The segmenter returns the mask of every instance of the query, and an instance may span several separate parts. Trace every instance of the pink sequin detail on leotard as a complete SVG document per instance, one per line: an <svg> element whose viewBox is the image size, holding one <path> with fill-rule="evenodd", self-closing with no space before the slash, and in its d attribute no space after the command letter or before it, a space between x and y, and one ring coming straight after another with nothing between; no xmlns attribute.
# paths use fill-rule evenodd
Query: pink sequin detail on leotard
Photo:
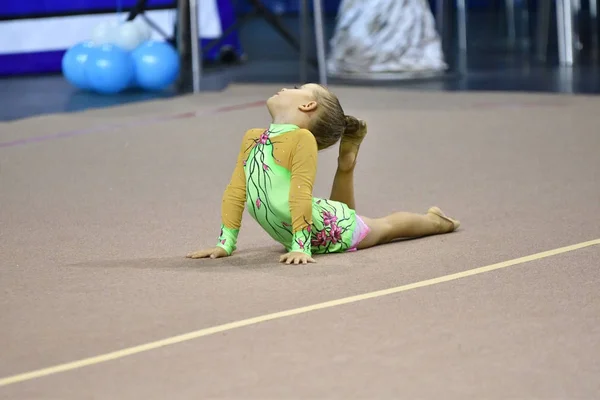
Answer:
<svg viewBox="0 0 600 400"><path fill-rule="evenodd" d="M353 232L352 241L351 247L347 251L349 252L356 251L359 243L367 236L370 231L370 229L361 217L357 213L355 216L356 220L356 224L355 228Z"/></svg>

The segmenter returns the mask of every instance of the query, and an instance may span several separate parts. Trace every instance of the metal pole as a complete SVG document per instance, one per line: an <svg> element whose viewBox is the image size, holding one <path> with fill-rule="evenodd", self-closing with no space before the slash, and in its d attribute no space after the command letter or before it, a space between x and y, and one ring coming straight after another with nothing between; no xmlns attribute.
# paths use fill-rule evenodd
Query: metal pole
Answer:
<svg viewBox="0 0 600 400"><path fill-rule="evenodd" d="M568 65L566 45L566 34L565 19L564 0L556 0L556 10L557 32L558 51L559 63L562 65Z"/></svg>
<svg viewBox="0 0 600 400"><path fill-rule="evenodd" d="M198 0L189 0L190 28L190 34L191 52L192 60L191 60L193 88L193 92L196 93L200 92L200 84L202 76L202 60L200 44L199 25L199 20L198 15L199 11Z"/></svg>
<svg viewBox="0 0 600 400"><path fill-rule="evenodd" d="M453 35L449 33L447 25L448 19L448 15L451 7L448 6L448 0L436 0L436 23L438 32L441 42L442 46L442 50L445 56L448 57L448 53L453 51L452 46L454 45L453 41Z"/></svg>
<svg viewBox="0 0 600 400"><path fill-rule="evenodd" d="M177 31L176 38L176 42L181 69L178 79L178 83L179 87L183 87L186 75L183 71L187 70L188 55L189 43L188 45L189 33L189 4L187 0L177 0L177 21L176 25Z"/></svg>
<svg viewBox="0 0 600 400"><path fill-rule="evenodd" d="M323 16L323 12L321 0L313 0L314 14L315 35L316 39L317 55L319 74L319 80L321 85L327 85L326 57L325 50L325 40L324 35Z"/></svg>
<svg viewBox="0 0 600 400"><path fill-rule="evenodd" d="M307 41L308 23L308 0L301 0L300 9L300 67L300 81L302 84L307 83L308 77L307 69L308 59L308 45Z"/></svg>
<svg viewBox="0 0 600 400"><path fill-rule="evenodd" d="M442 39L443 40L444 40L445 18L446 8L445 10L446 4L445 0L436 0L436 22L438 33Z"/></svg>
<svg viewBox="0 0 600 400"><path fill-rule="evenodd" d="M548 42L549 30L550 26L551 6L550 0L540 0L538 15L537 32L537 41L536 47L537 55L538 59L542 61L546 61L547 56Z"/></svg>
<svg viewBox="0 0 600 400"><path fill-rule="evenodd" d="M589 0L589 8L591 23L591 30L592 40L591 44L592 52L592 58L597 61L598 55L598 45L599 45L598 26L597 0Z"/></svg>
<svg viewBox="0 0 600 400"><path fill-rule="evenodd" d="M457 14L458 24L459 48L461 51L466 53L467 49L467 15L466 4L465 0L457 0L457 8L458 16Z"/></svg>
<svg viewBox="0 0 600 400"><path fill-rule="evenodd" d="M574 39L573 34L574 30L573 19L573 9L574 7L573 0L562 0L563 6L564 30L565 52L566 57L565 62L570 66L574 64Z"/></svg>

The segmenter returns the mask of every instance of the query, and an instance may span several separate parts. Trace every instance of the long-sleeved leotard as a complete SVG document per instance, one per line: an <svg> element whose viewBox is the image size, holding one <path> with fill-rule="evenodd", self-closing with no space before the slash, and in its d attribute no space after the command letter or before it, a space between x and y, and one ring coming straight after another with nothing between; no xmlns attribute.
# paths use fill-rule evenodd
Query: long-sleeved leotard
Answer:
<svg viewBox="0 0 600 400"><path fill-rule="evenodd" d="M233 174L223 196L222 205L222 224L217 246L221 247L231 254L235 249L244 209L248 208L249 213L271 237L283 245L287 251L303 252L309 255L353 250L358 237L365 237L362 222L345 203L313 197L312 193L317 167L317 143L311 132L293 125L272 124L268 130L254 129L247 131L244 136Z"/></svg>

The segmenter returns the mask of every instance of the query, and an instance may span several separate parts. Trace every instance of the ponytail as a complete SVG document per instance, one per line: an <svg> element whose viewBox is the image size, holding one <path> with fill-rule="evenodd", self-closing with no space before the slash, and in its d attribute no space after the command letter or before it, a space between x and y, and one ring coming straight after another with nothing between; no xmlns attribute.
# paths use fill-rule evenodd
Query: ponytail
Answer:
<svg viewBox="0 0 600 400"><path fill-rule="evenodd" d="M311 122L309 129L312 133L316 140L319 150L323 150L339 142L340 138L345 135L355 135L361 128L361 124L357 118L345 114L341 106L337 97L332 93L320 85L315 85L313 92L320 109Z"/></svg>

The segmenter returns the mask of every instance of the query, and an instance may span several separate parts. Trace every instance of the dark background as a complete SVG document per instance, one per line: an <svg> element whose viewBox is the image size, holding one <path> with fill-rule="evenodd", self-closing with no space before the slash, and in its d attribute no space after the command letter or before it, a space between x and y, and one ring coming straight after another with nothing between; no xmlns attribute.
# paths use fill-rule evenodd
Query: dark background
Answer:
<svg viewBox="0 0 600 400"><path fill-rule="evenodd" d="M517 2L518 28L518 41L515 48L508 44L504 1L470 0L469 4L468 35L469 45L466 58L457 50L454 30L450 29L443 38L446 59L451 68L446 75L436 79L387 82L362 82L331 80L331 82L358 85L383 85L400 89L430 90L528 91L595 94L600 92L600 70L594 58L589 38L590 26L585 7L579 22L583 48L574 67L558 67L555 34L555 16L551 16L551 30L547 60L540 61L535 56L535 24L537 20L537 7L535 2ZM287 85L298 83L299 67L298 53L262 18L251 18L239 29L245 61L230 63L212 63L206 65L202 86L204 90L220 90L232 83L279 83ZM155 98L173 96L182 92L175 89L159 93L132 91L113 96L105 96L79 91L73 88L58 74L54 75L9 77L0 79L0 120L11 120L39 114L81 110ZM297 36L298 32L297 0L264 0L265 4L278 13L284 26ZM329 38L333 32L339 0L326 0L326 32ZM247 1L233 0L238 16L244 16L250 9ZM170 7L167 0L150 0L149 8ZM309 68L309 80L317 81L316 69ZM112 0L105 0L107 6L94 11L114 12L108 5ZM123 1L123 7L127 9L133 1ZM187 93L192 88L188 85L182 89ZM4 14L3 18L15 18ZM529 19L529 27L524 23Z"/></svg>

